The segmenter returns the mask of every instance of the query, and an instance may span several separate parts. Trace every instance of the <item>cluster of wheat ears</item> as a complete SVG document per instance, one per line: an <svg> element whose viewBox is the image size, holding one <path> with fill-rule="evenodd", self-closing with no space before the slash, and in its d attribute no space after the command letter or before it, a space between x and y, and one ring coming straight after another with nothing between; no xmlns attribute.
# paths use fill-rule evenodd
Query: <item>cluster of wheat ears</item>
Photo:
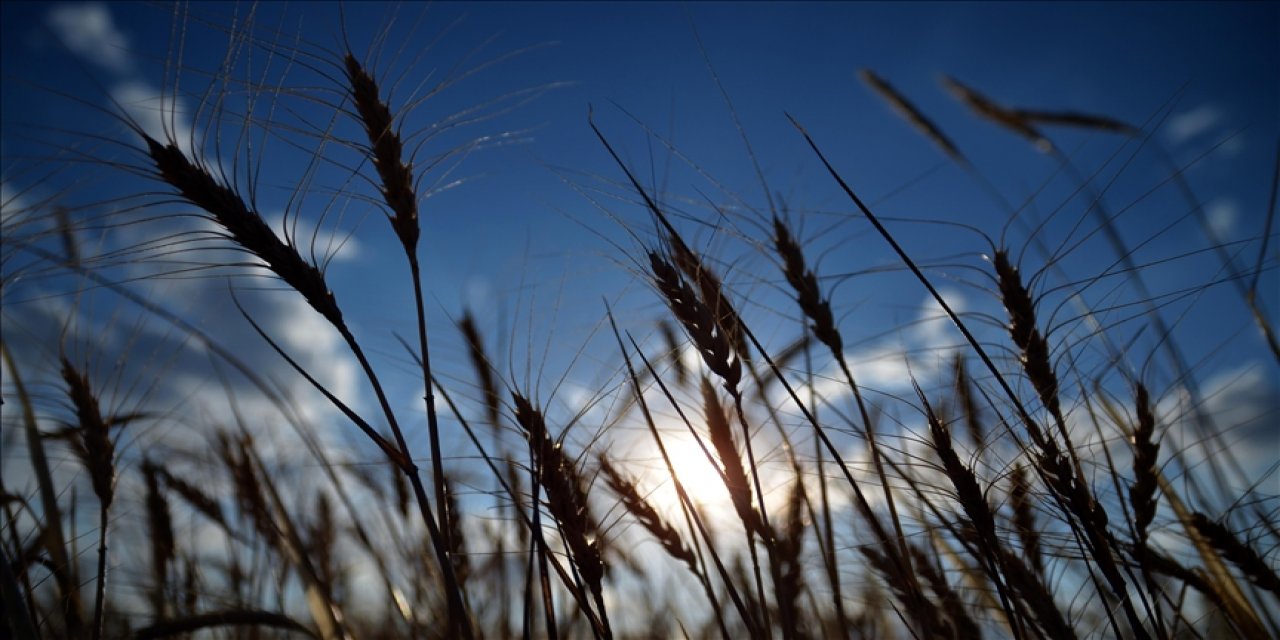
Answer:
<svg viewBox="0 0 1280 640"><path fill-rule="evenodd" d="M170 126L161 133L114 109L135 162L72 158L69 170L123 170L151 181L127 206L68 211L55 198L5 210L4 286L44 269L74 276L200 344L222 373L246 379L283 413L320 471L306 486L293 486L246 426L182 425L212 445L161 456L125 434L175 415L140 405L118 410L120 384L65 346L88 338L64 334L53 361L19 361L4 344L5 464L21 457L24 477L4 476L2 547L3 637L1189 638L1280 636L1280 542L1275 476L1250 478L1234 460L1230 427L1214 421L1161 307L1170 299L1145 292L1141 266L1116 230L1103 183L1079 176L1078 222L1107 240L1115 263L1080 280L1059 273L1064 247L1031 233L1025 251L988 239L984 279L1005 318L953 309L935 285L940 267L917 260L901 245L898 226L880 217L824 153L824 146L793 119L795 134L847 197L846 214L871 230L942 312L960 343L930 384L911 382L905 398L862 387L848 358L848 302L835 299L797 230L796 216L772 205L754 213L758 236L744 238L775 271L759 280L779 284L794 308L769 310L789 320L789 343L766 340L724 279L724 262L690 241L686 214L677 215L617 154L606 132L589 119L617 180L644 210L652 232L635 229L627 260L662 307L651 336L620 326L611 311L601 312L604 335L612 335L616 378L594 390L608 409L607 432L631 431L652 448L660 463L641 470L609 438L540 404L536 390L509 378L487 347L482 322L462 313L454 328L434 327L429 341L425 291L435 284L418 261L433 215L422 215L420 142L408 134L373 59L344 47L335 53L234 31L233 41L314 69L332 84L327 94L242 84L280 100L294 94L357 126L358 140L321 127L314 153L356 152L348 188L382 212L403 252L418 323L403 340L424 400L411 415L388 398L385 372L302 239L272 230L243 167L224 168ZM324 383L249 311L242 319L370 445L363 465L340 463L305 437L308 425L238 353L98 266L217 247L239 252L223 265L269 274L302 298L342 340L375 400L367 410ZM1151 151L1159 120L1140 127L1098 115L1011 108L954 79L943 83L976 116L1024 138L1074 172L1044 131L1059 126L1105 136L1120 148ZM1280 360L1259 277L1278 266L1267 252L1276 186L1256 262L1210 237L1207 251L1220 257L1214 283L1234 288L1271 368ZM131 215L121 228L196 216L206 225L160 241L95 255L78 246L69 226L112 226L111 216ZM983 188L996 191L949 137L885 80L864 70L860 79ZM1074 303L1100 281L1123 281L1133 297L1071 320L1045 310L1047 296ZM672 447L694 448L727 498L721 513L692 485ZM442 342L466 353L474 374L447 378L432 370L431 353ZM1130 354L1115 308L1151 326L1151 354ZM1187 193L1186 216L1203 216L1181 167L1171 167L1157 186ZM92 497L69 488L50 461L67 450ZM1077 363L1086 351L1107 361L1105 372ZM744 233L723 219L706 221L717 233ZM36 387L26 383L52 367L61 377ZM1196 435L1171 446L1165 435L1175 428ZM1149 370L1157 360L1164 389L1152 389ZM284 127L277 119L249 120L243 127ZM1008 205L1010 219L1029 219L1027 208Z"/></svg>

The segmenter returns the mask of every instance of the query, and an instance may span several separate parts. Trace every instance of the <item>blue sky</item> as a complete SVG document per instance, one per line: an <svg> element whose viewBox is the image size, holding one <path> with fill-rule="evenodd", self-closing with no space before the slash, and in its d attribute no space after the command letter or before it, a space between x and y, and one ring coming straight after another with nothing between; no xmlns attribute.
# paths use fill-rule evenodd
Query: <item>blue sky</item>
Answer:
<svg viewBox="0 0 1280 640"><path fill-rule="evenodd" d="M513 108L425 144L419 161L485 136L511 142L477 149L451 172L428 175L426 185L462 184L423 201L423 249L436 358L443 371L470 382L464 351L448 324L465 303L475 309L491 346L508 348L499 359L521 386L541 379L543 400L563 375L569 382L559 399L575 409L617 365L610 338L588 339L601 328L604 296L620 310L624 328L648 337L663 309L635 273L636 257L654 241L651 223L587 124L587 110L645 184L663 186L662 202L709 222L724 213L721 225L682 223L695 245L712 250L764 337L778 344L790 337L779 313L794 315L771 260L759 247L765 198L711 69L730 98L773 193L782 195L823 276L856 275L825 280L862 375L888 394L905 390L904 347L922 354L909 364L924 373L957 338L939 323L911 324L937 315L921 288L896 269L897 261L852 210L783 114L803 122L845 177L900 233L909 251L929 265L959 306L1001 319L981 276L987 245L975 234L926 220L963 221L996 237L1007 216L973 178L948 161L856 79L860 67L876 70L936 121L1003 196L1042 217L1060 207L1053 233L1094 228L1073 180L1022 140L974 117L939 86L939 76L950 75L1010 106L1104 114L1144 127L1151 142L1139 152L1114 135L1045 128L1081 172L1109 187L1106 203L1143 263L1176 258L1148 271L1152 291L1169 292L1211 281L1216 263L1198 226L1190 218L1156 235L1190 208L1170 184L1154 190L1169 173L1154 148L1191 167L1186 175L1214 226L1249 265L1256 261L1280 126L1278 8L1270 3L441 3L429 7L347 4L345 29L357 54L382 51L373 66L400 106L449 73L517 52L416 106L403 125L415 132L455 112L505 96ZM264 42L235 73L274 75L289 54L340 50L339 7L332 4L192 5L179 60L170 10L152 5L3 3L3 127L5 208L13 211L75 183L65 202L78 208L139 184L87 161L71 165L41 184L22 169L51 167L60 148L91 133L136 143L112 117L108 96L152 99L180 77L187 121L226 50L228 17L255 12L256 35ZM413 331L403 261L376 207L329 197L344 177L330 166L312 182L302 208L305 228L330 204L320 236L350 237L328 271L332 287L383 367L400 373L409 369L392 333ZM1276 366L1265 358L1236 290L1222 286L1173 302L1168 315L1203 379L1251 380L1256 416L1274 417ZM29 279L5 291L6 335L45 335L68 310L121 342L100 347L104 354L137 342L179 340L120 320L108 296L67 294L68 279ZM225 279L130 285L198 322L266 371L287 374L225 302ZM336 388L369 403L345 352L289 293L253 296L261 317L315 365L328 364ZM304 136L266 136L253 128L262 155L260 210L278 219L318 140ZM333 114L313 99L334 101L333 84L298 64L285 77L276 119L324 125ZM1088 278L1115 261L1096 234L1061 261L1068 274ZM202 394L195 357L157 357L174 383L156 394ZM1132 286L1114 277L1088 290L1097 305L1132 301ZM1155 348L1139 321L1129 321L1117 339L1137 337L1130 364L1137 369ZM145 167L145 159L115 143L90 150L90 156ZM1278 318L1274 248L1261 287L1270 317ZM1177 396L1175 376L1156 367L1150 373L1160 391ZM129 240L106 233L80 239L109 249ZM1098 351L1085 348L1093 372L1107 371ZM1110 324L1135 314L1124 306L1104 316ZM1059 294L1049 298L1065 318L1073 313ZM1017 251L1029 245L1016 230L1006 240ZM232 141L238 125L229 117L219 124ZM1024 265L1031 272L1044 260L1030 251ZM392 378L410 399L415 382Z"/></svg>

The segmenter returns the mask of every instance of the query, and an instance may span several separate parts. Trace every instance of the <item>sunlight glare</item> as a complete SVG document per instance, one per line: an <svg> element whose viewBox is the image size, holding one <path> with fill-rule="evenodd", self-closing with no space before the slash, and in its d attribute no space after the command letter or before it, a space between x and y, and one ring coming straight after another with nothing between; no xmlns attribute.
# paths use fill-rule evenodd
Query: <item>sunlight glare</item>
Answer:
<svg viewBox="0 0 1280 640"><path fill-rule="evenodd" d="M666 439L665 445L673 467L690 498L702 511L717 514L723 510L733 511L719 469L711 462L703 451L690 437ZM674 485L665 466L659 461L659 465L653 469L653 480L659 487L655 492L653 498L655 506L667 513L674 515L679 513L679 499Z"/></svg>

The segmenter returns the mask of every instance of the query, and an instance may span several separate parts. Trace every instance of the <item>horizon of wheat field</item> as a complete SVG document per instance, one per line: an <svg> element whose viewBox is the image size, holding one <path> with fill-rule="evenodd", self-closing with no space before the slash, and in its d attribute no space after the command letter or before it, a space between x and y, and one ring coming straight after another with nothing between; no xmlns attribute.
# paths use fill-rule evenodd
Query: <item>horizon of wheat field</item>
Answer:
<svg viewBox="0 0 1280 640"><path fill-rule="evenodd" d="M1280 167L1280 8L1266 3L690 3L491 3L3 3L0 216L3 373L0 464L3 637L86 638L1263 638L1280 636L1280 233L1274 224Z"/></svg>

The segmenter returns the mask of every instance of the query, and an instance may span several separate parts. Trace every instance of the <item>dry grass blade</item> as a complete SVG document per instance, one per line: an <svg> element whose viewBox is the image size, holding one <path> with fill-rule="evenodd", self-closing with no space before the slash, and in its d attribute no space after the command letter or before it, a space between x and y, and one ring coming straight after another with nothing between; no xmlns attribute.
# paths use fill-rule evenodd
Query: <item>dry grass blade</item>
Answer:
<svg viewBox="0 0 1280 640"><path fill-rule="evenodd" d="M71 218L71 211L63 206L54 206L53 212L58 233L67 264L74 270L79 268L81 264L81 253L78 240L76 236L76 228Z"/></svg>
<svg viewBox="0 0 1280 640"><path fill-rule="evenodd" d="M306 602L322 638L326 640L345 640L349 637L344 628L344 615L316 567L298 528L287 510L258 453L250 436L246 432L236 444L239 450L240 475L248 476L248 482L258 484L260 495L251 502L260 503L264 512L260 517L266 522L259 522L260 527L274 531L276 548L297 573L301 581Z"/></svg>
<svg viewBox="0 0 1280 640"><path fill-rule="evenodd" d="M199 614L155 623L134 632L133 639L138 640L147 640L173 637L219 627L230 627L243 626L259 628L271 628L292 631L313 638L319 637L303 625L284 614L266 611L237 609Z"/></svg>
<svg viewBox="0 0 1280 640"><path fill-rule="evenodd" d="M967 164L967 160L950 139L912 103L887 82L869 69L859 69L859 77L880 96L889 103L891 107L926 137L939 147L945 154L961 164Z"/></svg>
<svg viewBox="0 0 1280 640"><path fill-rule="evenodd" d="M0 553L0 602L4 611L6 625L2 628L8 633L20 638L38 638L32 613L28 608L28 600L26 594L30 594L30 589L25 589L19 582L13 570L16 563L10 560L8 550L3 548Z"/></svg>
<svg viewBox="0 0 1280 640"><path fill-rule="evenodd" d="M51 561L50 567L59 592L61 610L68 634L78 637L84 636L84 625L78 579L70 562L67 543L63 532L61 510L58 503L58 493L54 486L42 438L38 426L32 399L26 388L22 372L17 367L7 344L0 342L0 353L21 406L24 434L40 500L43 520L40 537L44 547Z"/></svg>

